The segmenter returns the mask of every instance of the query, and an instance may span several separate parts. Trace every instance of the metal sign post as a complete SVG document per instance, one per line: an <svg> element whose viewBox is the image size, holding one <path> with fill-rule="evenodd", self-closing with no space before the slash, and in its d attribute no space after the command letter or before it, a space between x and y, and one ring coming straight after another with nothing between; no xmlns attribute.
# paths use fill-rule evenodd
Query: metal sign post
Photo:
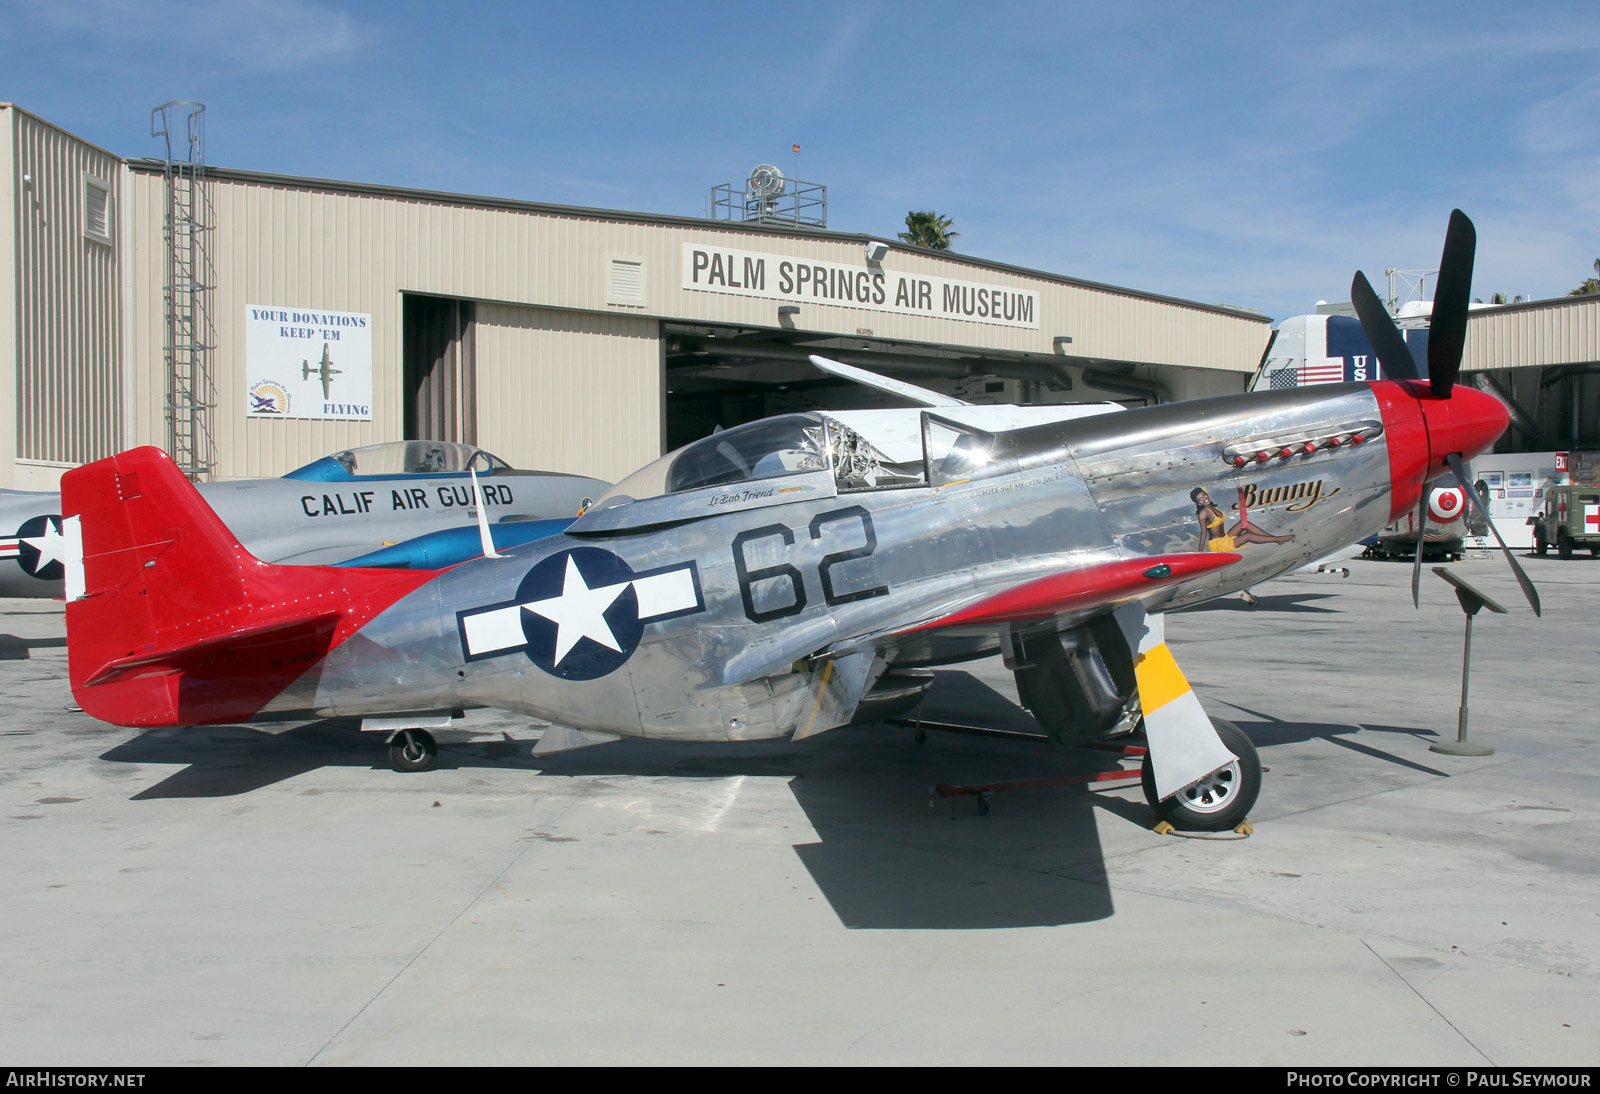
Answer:
<svg viewBox="0 0 1600 1094"><path fill-rule="evenodd" d="M1465 643L1464 647L1461 702L1458 721L1458 739L1454 742L1442 742L1430 745L1430 750L1440 753L1464 756L1486 756L1494 754L1494 749L1468 742L1468 692L1473 618L1479 610L1485 607L1498 614L1505 614L1507 610L1479 591L1448 569L1436 566L1431 569L1452 585L1465 614Z"/></svg>

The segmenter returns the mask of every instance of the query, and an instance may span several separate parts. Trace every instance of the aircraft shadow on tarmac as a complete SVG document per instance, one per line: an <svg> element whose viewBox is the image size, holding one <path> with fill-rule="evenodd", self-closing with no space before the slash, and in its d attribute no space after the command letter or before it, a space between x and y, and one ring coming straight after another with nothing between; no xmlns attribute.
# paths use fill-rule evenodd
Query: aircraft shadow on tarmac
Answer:
<svg viewBox="0 0 1600 1094"><path fill-rule="evenodd" d="M531 738L440 743L439 768L523 769L551 778L638 776L701 779L747 776L785 778L817 838L794 849L843 924L851 928L972 929L1064 924L1097 920L1113 913L1094 816L1097 807L1139 824L1148 816L1147 808L1074 787L1004 795L989 816L979 816L975 798L933 799L929 792L935 783L966 784L1104 770L1118 765L1104 753L1057 749L1041 741L933 731L919 745L909 727L880 724L837 729L812 740L706 744L628 740L547 756L531 755ZM354 720L330 719L275 732L247 726L152 730L102 754L108 762L186 766L134 796L134 800L240 795L323 767L384 767L382 741L356 732ZM961 673L948 673L956 713L987 705L993 723L1032 725L1014 703ZM394 775L398 779L427 780L427 775Z"/></svg>
<svg viewBox="0 0 1600 1094"><path fill-rule="evenodd" d="M795 845L795 852L845 927L865 929L984 929L1081 923L1109 917L1114 910L1097 829L1096 811L1141 826L1150 818L1144 801L1074 787L1004 793L984 817L971 797L933 798L934 784L968 785L1104 771L1119 766L1111 754L1053 747L1041 739L931 731L920 745L909 727L881 724L838 729L810 740L698 744L628 740L543 757L531 754L532 739L440 741L440 769L522 769L549 778L655 777L713 780L741 776L785 778L818 840ZM133 799L237 796L323 767L384 767L382 741L357 732L354 720L329 719L274 733L245 725L152 731L110 749L101 758L113 762L186 766ZM1009 698L964 672L943 671L924 717L1019 732L1033 731L1031 719ZM1240 707L1243 727L1260 748L1319 738L1430 775L1444 773L1347 739L1358 727L1330 724L1291 724ZM1371 725L1366 730L1428 737L1427 731ZM427 774L393 777L426 780Z"/></svg>
<svg viewBox="0 0 1600 1094"><path fill-rule="evenodd" d="M152 730L107 750L100 758L110 762L156 765L187 765L182 769L133 796L131 800L220 797L240 795L326 767L377 767L384 754L380 740L358 734L358 720L329 718L277 732L243 724Z"/></svg>
<svg viewBox="0 0 1600 1094"><path fill-rule="evenodd" d="M0 634L0 660L26 660L30 658L30 651L34 649L53 648L65 648L66 638L23 638L10 634Z"/></svg>
<svg viewBox="0 0 1600 1094"><path fill-rule="evenodd" d="M1311 602L1332 598L1337 594L1325 593L1292 593L1288 594L1257 595L1254 605L1236 597L1223 597L1181 609L1172 614L1184 614L1219 611L1234 612L1289 612L1327 614L1337 614L1342 610L1335 607L1320 607Z"/></svg>
<svg viewBox="0 0 1600 1094"><path fill-rule="evenodd" d="M1233 704L1227 704L1257 720L1246 721L1237 717L1232 718L1247 734L1258 749L1294 743L1318 740L1420 773L1438 777L1449 777L1449 773L1408 759L1372 745L1349 739L1351 735L1358 733L1391 734L1403 735L1424 743L1431 743L1440 736L1435 730L1377 724L1289 723L1266 714Z"/></svg>

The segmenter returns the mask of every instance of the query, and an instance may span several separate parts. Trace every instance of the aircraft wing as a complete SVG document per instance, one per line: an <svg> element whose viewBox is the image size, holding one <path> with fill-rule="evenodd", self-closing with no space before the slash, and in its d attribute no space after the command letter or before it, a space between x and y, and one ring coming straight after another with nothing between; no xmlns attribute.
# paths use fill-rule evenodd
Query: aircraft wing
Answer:
<svg viewBox="0 0 1600 1094"><path fill-rule="evenodd" d="M435 532L383 547L364 555L331 564L342 567L376 568L442 569L482 555L483 551L479 530L474 524ZM491 542L496 549L507 549L563 532L576 518L565 517L552 519L504 522L490 526Z"/></svg>
<svg viewBox="0 0 1600 1094"><path fill-rule="evenodd" d="M1242 556L1231 552L1198 552L1091 560L1064 556L1049 570L953 588L945 585L920 592L906 591L904 602L887 619L878 614L870 628L820 639L814 632L796 627L784 632L778 643L747 649L727 660L722 683L743 683L789 671L794 661L831 661L869 650L890 662L898 650L926 640L936 632L959 634L997 634L1019 625L1044 629L1063 627L1164 589L1215 572L1239 561Z"/></svg>
<svg viewBox="0 0 1600 1094"><path fill-rule="evenodd" d="M860 697L901 646L922 640L932 632L996 634L1010 628L1062 628L1108 611L1112 613L1129 646L1151 752L1157 795L1164 799L1233 761L1166 645L1162 614L1145 612L1143 597L1209 575L1240 561L1241 556L1231 552L1194 552L1096 561L967 593L933 608L903 612L897 622L836 642L810 661L823 663L817 703L810 720L796 732L797 739L847 721Z"/></svg>
<svg viewBox="0 0 1600 1094"><path fill-rule="evenodd" d="M809 362L822 371L878 389L920 405L932 407L953 407L971 405L964 400L936 392L818 355L809 355Z"/></svg>
<svg viewBox="0 0 1600 1094"><path fill-rule="evenodd" d="M978 595L966 604L941 611L930 618L890 632L889 637L899 637L925 631L954 628L994 628L1009 624L1032 624L1086 614L1216 571L1239 561L1242 556L1229 552L1203 552L1138 557L1102 562L1022 582L1000 590Z"/></svg>

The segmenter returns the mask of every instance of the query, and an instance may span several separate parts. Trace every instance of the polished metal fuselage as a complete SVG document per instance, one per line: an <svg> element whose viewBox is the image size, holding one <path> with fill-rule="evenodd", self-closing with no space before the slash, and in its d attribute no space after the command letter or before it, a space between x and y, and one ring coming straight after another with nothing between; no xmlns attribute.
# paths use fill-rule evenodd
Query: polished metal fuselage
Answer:
<svg viewBox="0 0 1600 1094"><path fill-rule="evenodd" d="M841 490L827 469L730 487L716 486L601 509L554 537L448 570L385 610L275 700L271 709L365 716L493 706L574 727L624 735L700 740L761 738L828 728L890 663L898 667L953 661L996 653L1010 625L939 628L939 618L1034 579L1114 560L1219 550L1238 554L1238 563L1142 597L1147 611L1167 611L1258 584L1378 531L1390 517L1390 462L1378 404L1367 384L1216 398L999 433L984 469L952 482L932 473L922 486ZM519 625L571 601L573 560L614 566L607 590L623 589L609 624L571 642L537 620L519 646ZM1109 608L1099 605L1029 625L1066 630ZM1222 454L1242 447L1268 455L1236 467ZM1362 443L1321 443L1364 431Z"/></svg>

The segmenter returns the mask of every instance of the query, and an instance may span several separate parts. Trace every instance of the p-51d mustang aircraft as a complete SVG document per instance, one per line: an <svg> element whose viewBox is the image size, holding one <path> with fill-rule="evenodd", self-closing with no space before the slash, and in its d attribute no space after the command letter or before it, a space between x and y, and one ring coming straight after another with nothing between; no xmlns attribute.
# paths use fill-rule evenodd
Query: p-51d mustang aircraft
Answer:
<svg viewBox="0 0 1600 1094"><path fill-rule="evenodd" d="M431 533L472 526L477 514L474 499L481 498L491 521L527 521L576 516L586 503L610 488L608 482L576 475L516 470L483 449L453 442L410 440L364 446L323 457L280 478L203 482L198 491L234 534L258 559L295 564L326 564L344 561ZM57 493L0 491L0 597L61 597L64 543L61 536L61 496ZM433 542L433 551L400 551L388 565L403 565L411 554L456 562L479 552L476 547L450 557L447 543ZM475 471L480 484L475 488L470 477Z"/></svg>
<svg viewBox="0 0 1600 1094"><path fill-rule="evenodd" d="M1453 386L1462 348L1452 306L1436 306L1429 383L1401 379L1232 396L990 431L972 422L972 410L917 409L866 416L792 414L732 427L660 458L621 482L563 532L438 572L271 566L250 557L159 451L142 448L71 472L62 480L76 556L66 605L72 691L87 713L126 726L188 726L276 716L358 716L396 731L390 757L401 770L430 767L436 748L427 730L467 707L491 706L552 721L567 742L633 736L694 741L810 736L850 722L883 694L905 690L904 670L1000 653L1015 671L1024 701L1058 742L1102 737L1138 717L1149 741L1147 792L1158 813L1203 828L1233 827L1254 803L1261 769L1252 746L1235 728L1214 729L1163 641L1164 612L1255 585L1371 534L1417 502L1429 482L1489 447L1507 425L1507 410L1489 394ZM1448 238L1439 294L1459 294L1462 332L1472 256L1471 224L1457 213ZM1403 360L1383 357L1388 376L1408 376Z"/></svg>

